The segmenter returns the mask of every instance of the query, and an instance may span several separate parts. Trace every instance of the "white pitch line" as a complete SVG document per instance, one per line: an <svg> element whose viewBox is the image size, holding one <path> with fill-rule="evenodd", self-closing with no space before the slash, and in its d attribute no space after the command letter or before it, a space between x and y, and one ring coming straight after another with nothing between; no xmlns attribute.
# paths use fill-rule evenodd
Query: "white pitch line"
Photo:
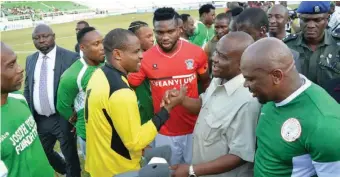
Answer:
<svg viewBox="0 0 340 177"><path fill-rule="evenodd" d="M19 44L14 44L10 46L15 46L26 45L33 44L32 40L31 42L27 42ZM73 36L68 36L64 37L56 38L56 40L65 39L77 37L75 35Z"/></svg>

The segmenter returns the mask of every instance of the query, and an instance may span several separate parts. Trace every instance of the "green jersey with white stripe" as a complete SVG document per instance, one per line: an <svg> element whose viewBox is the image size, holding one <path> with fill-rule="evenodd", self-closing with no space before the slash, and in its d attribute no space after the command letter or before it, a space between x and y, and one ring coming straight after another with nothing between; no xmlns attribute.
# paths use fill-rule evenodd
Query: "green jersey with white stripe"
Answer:
<svg viewBox="0 0 340 177"><path fill-rule="evenodd" d="M1 132L0 141L0 176L15 177L54 177L54 170L50 165L43 148L38 135L36 123L31 113L25 98L22 94L10 93L8 95L7 102L1 106L0 128Z"/></svg>
<svg viewBox="0 0 340 177"><path fill-rule="evenodd" d="M83 58L82 58L71 65L71 67L66 70L61 77L60 82L58 89L57 104L57 109L62 117L68 120L72 115L75 110L77 114L76 130L77 135L86 140L86 135L84 115L85 95L87 84L93 73L97 68L102 65L95 66L91 66L87 64Z"/></svg>
<svg viewBox="0 0 340 177"><path fill-rule="evenodd" d="M304 78L306 83L286 99L280 103L269 102L263 106L256 131L257 141L257 149L255 157L254 177L307 177L315 176L324 177L340 177L340 105L319 86Z"/></svg>
<svg viewBox="0 0 340 177"><path fill-rule="evenodd" d="M208 27L200 21L197 21L195 25L196 26L195 30L194 35L190 37L189 41L192 43L201 47L203 47L205 43L206 43L211 40L214 37L215 33L214 28L212 25L210 28L206 28Z"/></svg>

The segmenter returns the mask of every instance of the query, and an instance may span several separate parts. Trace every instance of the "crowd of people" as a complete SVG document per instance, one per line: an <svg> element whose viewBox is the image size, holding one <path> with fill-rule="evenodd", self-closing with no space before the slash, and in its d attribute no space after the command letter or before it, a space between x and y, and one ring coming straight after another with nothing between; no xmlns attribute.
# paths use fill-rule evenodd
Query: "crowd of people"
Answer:
<svg viewBox="0 0 340 177"><path fill-rule="evenodd" d="M58 46L55 41L55 34L50 26L43 24L36 26L32 34L33 43L38 51L27 57L25 71L18 65L17 56L11 47L1 41L1 149L0 176L17 177L51 177L60 174L70 177L81 177L81 170L77 147L78 140L85 163L85 170L93 177L109 177L128 174L135 170L139 177L190 177L203 176L226 177L312 177L340 177L340 34L327 22L340 19L339 1L330 17L331 1L302 1L297 9L300 32L291 33L286 29L289 22L289 11L285 4L265 4L266 8L258 4L246 8L239 4L231 3L226 11L216 15L213 4L202 5L199 10L199 20L195 21L189 14L178 14L171 6L155 9L152 20L153 28L143 21L133 21L127 29L115 28L104 36L86 21L79 21L76 26L77 43L73 52ZM154 165L144 168L145 151L166 146L172 149L166 167ZM61 155L54 150L56 140L60 142ZM23 95L18 91L25 80ZM147 169L149 173L138 173L139 169Z"/></svg>

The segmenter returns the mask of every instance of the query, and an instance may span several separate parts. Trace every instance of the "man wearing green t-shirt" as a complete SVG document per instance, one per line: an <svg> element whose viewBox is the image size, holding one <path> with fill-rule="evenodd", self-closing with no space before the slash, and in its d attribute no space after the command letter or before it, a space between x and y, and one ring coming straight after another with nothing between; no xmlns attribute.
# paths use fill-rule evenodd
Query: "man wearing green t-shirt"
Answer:
<svg viewBox="0 0 340 177"><path fill-rule="evenodd" d="M193 36L190 37L190 42L197 45L201 47L203 47L203 45L212 39L214 35L215 34L213 25L215 16L215 8L213 5L209 4L204 4L206 5L202 5L199 9L199 12L200 20L196 22L196 28Z"/></svg>
<svg viewBox="0 0 340 177"><path fill-rule="evenodd" d="M61 77L61 78L58 90L57 103L57 109L61 116L66 119L73 123L76 121L76 130L78 137L80 147L85 158L86 150L86 135L84 114L85 96L86 89L88 82L91 77L93 73L105 60L104 55L104 50L102 42L103 38L101 34L92 27L85 27L77 33L77 38L80 48L83 52L83 57L71 65L71 67L66 70Z"/></svg>
<svg viewBox="0 0 340 177"><path fill-rule="evenodd" d="M149 121L154 115L153 103L151 95L151 89L149 80L146 79L142 84L137 87L136 88L136 93L138 101L138 105L141 119L141 124L143 124ZM132 32L137 36L141 43L141 48L144 52L153 47L154 43L153 35L153 30L149 27L147 23L142 21L135 21L130 24L128 30Z"/></svg>
<svg viewBox="0 0 340 177"><path fill-rule="evenodd" d="M289 48L279 39L269 37L259 40L247 48L242 56L240 68L243 75L246 80L244 84L263 105L256 130L257 144L254 173L254 177L310 177L314 176L323 177L335 177L340 175L340 106L327 92L317 85L313 83L304 76L299 74L294 65L294 60Z"/></svg>
<svg viewBox="0 0 340 177"><path fill-rule="evenodd" d="M1 110L0 125L1 123L0 150L1 155L0 164L0 176L13 177L54 177L54 170L50 165L39 139L36 123L31 113L25 98L22 94L12 93L20 89L23 79L23 69L18 65L16 53L1 41Z"/></svg>

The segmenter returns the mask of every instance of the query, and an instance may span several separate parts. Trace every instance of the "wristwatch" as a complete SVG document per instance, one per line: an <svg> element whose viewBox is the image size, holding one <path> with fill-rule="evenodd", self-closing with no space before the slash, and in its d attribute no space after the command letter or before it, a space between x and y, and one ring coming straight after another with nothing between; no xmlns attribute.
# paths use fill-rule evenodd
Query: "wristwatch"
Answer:
<svg viewBox="0 0 340 177"><path fill-rule="evenodd" d="M193 169L193 165L190 165L189 168L189 177L197 177Z"/></svg>

